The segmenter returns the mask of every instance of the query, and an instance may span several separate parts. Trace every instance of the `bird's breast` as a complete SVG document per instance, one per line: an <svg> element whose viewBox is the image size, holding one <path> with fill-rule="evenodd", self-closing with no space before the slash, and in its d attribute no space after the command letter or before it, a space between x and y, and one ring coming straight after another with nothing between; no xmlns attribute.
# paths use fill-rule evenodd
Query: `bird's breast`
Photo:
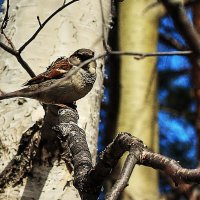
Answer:
<svg viewBox="0 0 200 200"><path fill-rule="evenodd" d="M96 75L94 75L87 73L83 73L83 71L79 70L76 74L72 75L69 79L65 80L59 84L60 85L53 90L50 90L39 94L39 96L38 100L40 100L44 102L44 103L61 104L72 103L70 102L76 101L82 98L89 93L92 88L96 78Z"/></svg>

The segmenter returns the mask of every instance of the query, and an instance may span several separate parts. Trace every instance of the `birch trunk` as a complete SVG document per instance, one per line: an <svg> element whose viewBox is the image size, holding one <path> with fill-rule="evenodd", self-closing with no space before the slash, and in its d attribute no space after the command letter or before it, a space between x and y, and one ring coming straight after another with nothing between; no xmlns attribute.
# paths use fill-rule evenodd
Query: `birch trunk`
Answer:
<svg viewBox="0 0 200 200"><path fill-rule="evenodd" d="M117 131L126 131L141 139L146 145L154 151L158 151L157 114L156 89L156 78L157 78L155 65L156 63L156 58L147 58L140 60L136 60L132 57L121 57L120 70L120 104ZM144 10L149 4L154 3L154 1L146 0L142 0L138 1L134 0L128 0L120 4L119 23L120 50L123 51L152 52L156 51L157 45L159 14L159 10L157 6L147 11ZM147 200L158 199L158 179L157 172L154 170L146 167L136 166L129 182L129 186L125 190L123 199Z"/></svg>
<svg viewBox="0 0 200 200"><path fill-rule="evenodd" d="M102 39L102 26L100 5L99 0L81 0L66 8L62 11L48 23L38 36L25 50L22 55L36 74L43 72L52 61L61 56L68 56L76 50L80 48L89 48L95 51L96 55L103 52ZM37 120L44 116L44 112L41 106L37 101L23 98L14 98L16 99L5 100L0 102L0 170L2 171L16 153L21 134L32 125ZM59 163L56 161L52 167L44 166L34 166L33 174L33 178L29 178L23 181L23 184L12 188L7 188L4 192L0 194L0 199L25 199L61 199L79 199L78 193L73 186L68 187L64 187L68 181L72 178L66 168L64 163ZM9 24L6 31L18 49L33 33L39 26L36 16L40 17L41 22L45 20L50 14L63 4L62 0L47 1L37 0L12 0L10 3L10 17ZM94 161L96 154L100 105L103 89L102 85L103 81L103 74L102 70L103 60L98 60L97 77L94 87L90 93L84 98L78 101L78 112L80 116L79 123L80 127L86 131L88 144ZM20 88L22 84L30 78L14 57L0 49L0 89L7 92L16 90ZM103 0L103 6L106 22L108 22L110 15L110 1Z"/></svg>

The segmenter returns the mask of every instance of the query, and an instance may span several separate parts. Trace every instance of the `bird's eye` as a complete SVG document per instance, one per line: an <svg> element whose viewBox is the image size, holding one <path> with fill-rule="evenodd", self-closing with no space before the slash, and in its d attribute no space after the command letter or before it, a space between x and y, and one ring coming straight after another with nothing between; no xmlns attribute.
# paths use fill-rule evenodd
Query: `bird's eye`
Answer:
<svg viewBox="0 0 200 200"><path fill-rule="evenodd" d="M85 71L86 70L89 69L88 64L87 64L82 67Z"/></svg>

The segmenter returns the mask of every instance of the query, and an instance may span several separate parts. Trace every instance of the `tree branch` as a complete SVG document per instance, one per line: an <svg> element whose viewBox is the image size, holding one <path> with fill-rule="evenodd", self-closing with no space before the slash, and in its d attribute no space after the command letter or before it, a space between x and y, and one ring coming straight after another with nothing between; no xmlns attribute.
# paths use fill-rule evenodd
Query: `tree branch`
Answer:
<svg viewBox="0 0 200 200"><path fill-rule="evenodd" d="M166 35L162 34L159 34L159 40L160 40L165 43L165 44L170 46L178 50L179 51L183 51L187 50L187 47L183 45L175 39Z"/></svg>
<svg viewBox="0 0 200 200"><path fill-rule="evenodd" d="M11 48L3 43L1 41L0 43L0 47L7 52L16 57L16 58L21 65L27 72L31 77L35 77L36 76L32 69L29 66L26 61L22 58L21 54L22 52L35 38L48 22L58 13L65 8L77 1L80 1L78 0L73 0L69 2L65 4L64 4L60 7L54 12L42 23L41 24L40 20L38 16L37 18L40 26L39 27L33 35L20 47L18 51L16 49L15 51L14 45L10 39L6 36L5 36L8 42L11 46L13 48ZM1 31L2 35L4 33L4 29L6 28L9 17L8 18L9 6L9 0L7 0L7 8L5 16L1 26Z"/></svg>
<svg viewBox="0 0 200 200"><path fill-rule="evenodd" d="M93 200L97 199L98 195L100 191L97 193L93 189L98 190L97 189L93 187L89 187L90 185L87 174L92 168L92 160L90 152L86 141L86 137L85 133L82 129L78 127L77 122L79 117L76 110L66 106L66 108L64 109L60 109L58 113L59 120L59 124L55 127L54 126L54 130L58 131L58 137L60 140L60 144L67 142L69 148L72 155L72 163L74 167L74 185L77 189L82 199L88 199Z"/></svg>
<svg viewBox="0 0 200 200"><path fill-rule="evenodd" d="M189 51L179 51L163 52L155 52L145 53L139 52L123 51L112 51L108 54L114 55L127 56L134 56L134 58L138 60L148 57L162 56L166 56L181 55L179 56L184 55L188 55L192 54L192 51L188 50Z"/></svg>
<svg viewBox="0 0 200 200"><path fill-rule="evenodd" d="M16 57L18 54L18 52L4 44L5 43L0 42L0 47L7 52Z"/></svg>
<svg viewBox="0 0 200 200"><path fill-rule="evenodd" d="M171 177L176 184L190 183L194 182L196 183L200 183L200 169L186 169L181 167L176 161L156 153L150 152L143 143L142 141L134 137L130 134L125 132L118 134L111 144L107 146L105 150L102 152L96 165L92 168L91 160L91 156L85 139L85 135L84 131L77 126L77 121L78 117L76 113L72 110L65 109L59 112L59 117L62 119L57 127L56 125L56 130L59 131L59 136L63 141L67 141L71 151L75 174L74 181L74 185L78 190L80 194L82 199L97 199L103 182L108 175L112 172L120 158L124 153L125 151L129 151L129 155L126 160L121 173L113 187L111 191L106 195L106 199L112 200L117 199L122 191L127 185L133 169L136 164L147 166L158 170L162 170L166 174Z"/></svg>
<svg viewBox="0 0 200 200"><path fill-rule="evenodd" d="M65 4L64 4L60 7L54 12L42 23L40 21L40 25L39 27L31 37L19 48L18 52L21 53L35 38L44 27L52 18L62 10L72 4L80 0L73 0L69 2Z"/></svg>
<svg viewBox="0 0 200 200"><path fill-rule="evenodd" d="M161 170L166 174L171 177L176 184L189 183L195 182L196 183L200 183L200 169L186 169L181 167L176 161L156 153L150 152L142 141L128 133L125 132L118 134L116 138L106 148L101 154L97 163L93 168L92 164L92 160L86 140L86 136L84 131L77 126L78 116L76 109L71 107L66 106L65 108L58 111L58 123L54 128L57 132L58 137L61 144L67 142L69 148L72 155L72 163L74 167L74 185L78 190L82 200L90 199L91 200L96 200L100 193L103 182L109 174L110 175L124 152L129 151L129 154L126 160L121 173L110 192L106 196L107 200L113 200L118 198L120 194L127 185L134 167L137 164L151 167L157 170ZM0 179L1 187L5 187L10 180L14 180L15 184L20 182L15 180L21 180L24 176L28 169L30 169L32 158L35 154L34 152L39 143L31 140L30 142L25 142L23 146L19 148L17 160L16 170L10 170L13 168L3 172ZM53 120L53 124L57 124L56 120ZM38 141L38 135L35 140L40 142L40 138ZM19 173L20 177L15 175Z"/></svg>
<svg viewBox="0 0 200 200"><path fill-rule="evenodd" d="M124 188L128 186L128 182L132 173L133 170L138 161L141 154L141 148L139 149L135 149L135 147L131 146L129 154L126 159L124 165L120 174L111 190L107 195L106 193L106 200L117 200L119 196L122 192L124 189Z"/></svg>
<svg viewBox="0 0 200 200"><path fill-rule="evenodd" d="M151 152L147 149L145 149L142 153L142 155L138 164L140 164L151 167L155 169L164 171L168 176L170 176L175 183L176 185L184 183L200 183L200 169L190 169L182 168L178 162L172 159L171 159L159 154Z"/></svg>
<svg viewBox="0 0 200 200"><path fill-rule="evenodd" d="M19 55L15 56L18 61L21 65L27 72L31 77L35 77L36 76L32 69L30 68L26 61L22 58L21 54L17 54Z"/></svg>
<svg viewBox="0 0 200 200"><path fill-rule="evenodd" d="M9 20L9 9L10 5L9 4L9 0L7 0L7 6L5 15L1 26L1 33L3 33L3 31L7 26L7 24Z"/></svg>
<svg viewBox="0 0 200 200"><path fill-rule="evenodd" d="M200 55L200 42L198 33L196 31L193 26L190 22L187 16L186 12L184 8L183 3L181 0L171 1L173 0L161 0L162 4L163 3L167 10L169 14L172 18L174 22L175 25L194 53L195 54L199 57Z"/></svg>

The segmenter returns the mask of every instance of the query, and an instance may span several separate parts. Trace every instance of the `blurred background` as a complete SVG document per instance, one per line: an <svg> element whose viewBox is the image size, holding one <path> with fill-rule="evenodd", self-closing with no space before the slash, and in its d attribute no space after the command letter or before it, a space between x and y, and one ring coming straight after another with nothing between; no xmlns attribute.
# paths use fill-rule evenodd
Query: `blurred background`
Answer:
<svg viewBox="0 0 200 200"><path fill-rule="evenodd" d="M105 65L104 88L104 95L102 101L100 115L98 147L98 154L102 151L108 143L110 143L119 131L126 131L143 140L146 145L152 150L179 161L180 165L187 168L196 168L198 165L198 136L196 129L196 110L197 106L193 90L193 82L191 73L192 65L188 56L161 56L137 60L132 57L120 56L113 56L106 58ZM110 24L110 31L108 42L113 50L143 52L163 52L188 50L188 46L178 32L171 19L160 3L154 5L155 2L151 0L142 0L138 1L126 0L120 3L115 3L112 9L113 20ZM127 188L122 197L123 200L155 200L160 199L181 200L192 199L187 190L180 187L176 187L172 181L161 172L139 166L135 169ZM188 18L193 22L193 4L188 4L186 7ZM112 176L105 187L110 187L116 176ZM101 198L105 198L103 192ZM1 5L4 0L0 0ZM116 174L119 172L117 167Z"/></svg>
<svg viewBox="0 0 200 200"><path fill-rule="evenodd" d="M158 122L159 144L159 151L161 154L179 161L182 166L188 168L196 168L198 164L197 151L198 136L196 135L195 122L196 105L194 97L191 69L192 64L187 56L181 56L175 55L173 56L161 56L157 57L156 65L157 75L157 96L158 110L156 117ZM106 60L104 87L105 85L100 115L101 119L99 126L100 133L99 136L98 152L102 151L107 143L110 142L116 128L117 115L119 114L120 72L120 57L111 57ZM165 52L181 50L189 50L184 40L178 32L171 18L166 14L160 18L158 28L158 33L157 52ZM159 191L165 199L189 199L189 197L173 186L172 181L162 173L159 173ZM120 48L116 42L119 38L119 15L114 17L114 23L111 32L109 42L114 50L119 50ZM193 15L192 10L189 6L187 9L187 14L191 22Z"/></svg>

